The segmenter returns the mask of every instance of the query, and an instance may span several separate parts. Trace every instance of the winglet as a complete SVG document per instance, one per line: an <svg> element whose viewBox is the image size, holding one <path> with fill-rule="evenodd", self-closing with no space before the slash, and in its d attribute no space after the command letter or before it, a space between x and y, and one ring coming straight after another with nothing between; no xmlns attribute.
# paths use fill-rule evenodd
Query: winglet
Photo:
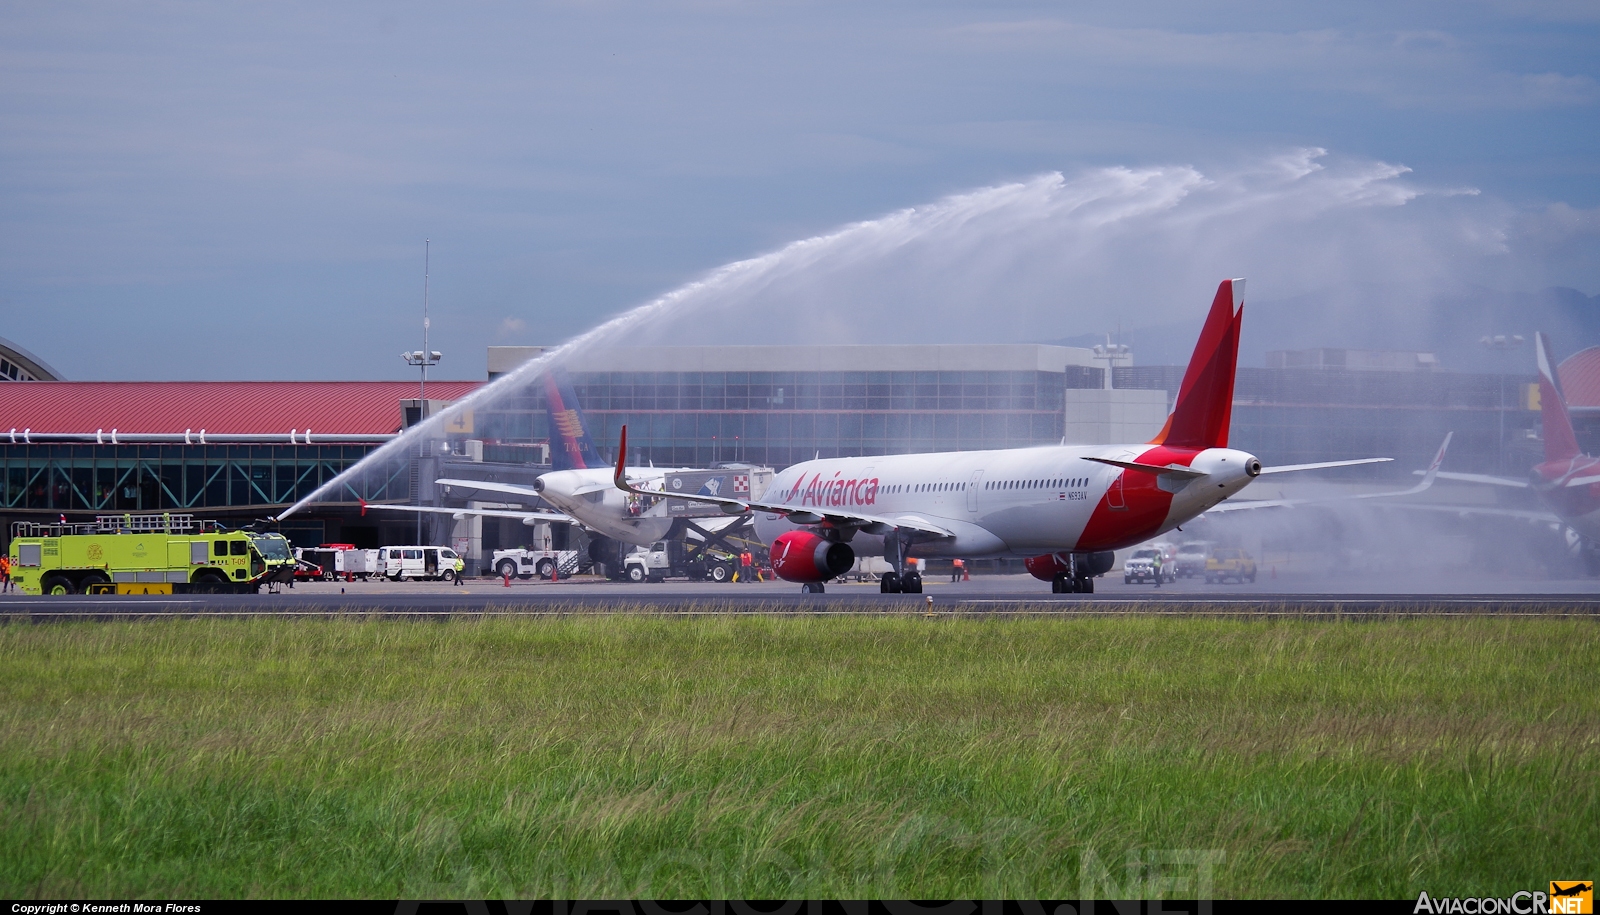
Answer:
<svg viewBox="0 0 1600 915"><path fill-rule="evenodd" d="M625 423L621 428L617 459L614 472L614 482L617 488L626 491L632 491L625 478L627 431L627 427Z"/></svg>
<svg viewBox="0 0 1600 915"><path fill-rule="evenodd" d="M1566 461L1581 454L1571 422L1560 384L1559 375L1551 364L1549 356L1550 348L1547 337L1542 331L1535 335L1537 364L1540 377L1539 386L1542 431L1546 461Z"/></svg>
<svg viewBox="0 0 1600 915"><path fill-rule="evenodd" d="M1433 460L1424 473L1423 480L1415 491L1420 492L1430 487L1436 478L1453 437L1453 431L1447 434Z"/></svg>
<svg viewBox="0 0 1600 915"><path fill-rule="evenodd" d="M1150 443L1193 448L1226 447L1228 443L1245 285L1244 278L1233 278L1220 283L1174 402L1174 408L1162 430Z"/></svg>

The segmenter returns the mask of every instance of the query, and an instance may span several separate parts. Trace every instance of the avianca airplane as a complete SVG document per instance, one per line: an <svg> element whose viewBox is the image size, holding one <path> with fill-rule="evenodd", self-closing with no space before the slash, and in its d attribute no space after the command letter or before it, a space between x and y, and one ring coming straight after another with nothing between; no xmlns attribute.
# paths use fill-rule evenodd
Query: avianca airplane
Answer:
<svg viewBox="0 0 1600 915"><path fill-rule="evenodd" d="M1441 509L1465 514L1495 515L1564 525L1574 543L1585 555L1593 572L1600 563L1600 478L1600 459L1583 453L1577 441L1558 375L1551 361L1549 338L1542 332L1535 335L1539 388L1544 461L1534 466L1525 480L1488 475L1440 472L1437 477L1444 479L1534 490L1551 512L1523 511L1485 508Z"/></svg>
<svg viewBox="0 0 1600 915"><path fill-rule="evenodd" d="M920 575L907 567L907 557L1025 557L1028 570L1058 593L1093 592L1093 577L1111 569L1114 550L1141 543L1210 510L1262 474L1389 461L1388 457L1264 468L1254 455L1227 446L1243 303L1244 279L1221 282L1165 426L1151 443L1104 446L1065 446L812 460L781 471L761 500L699 496L731 513L756 512L756 533L770 546L774 572L814 593L853 565L856 553L883 555L895 568L881 579L882 592L921 592ZM613 475L616 489L645 495L628 476L625 426Z"/></svg>
<svg viewBox="0 0 1600 915"><path fill-rule="evenodd" d="M664 499L667 468L642 467L628 468L629 477L638 481L642 494L619 492L613 484L611 466L601 458L590 436L575 392L566 373L554 369L544 376L552 469L528 485L446 478L435 481L438 485L517 496L526 501L542 498L561 512L439 508L420 506L369 506L391 510L447 513L459 519L472 515L518 518L529 524L541 521L577 523L606 537L631 545L648 545L671 536L676 519L668 515ZM707 531L720 531L740 521L734 518L710 518L686 522ZM729 489L736 488L733 479L740 472L731 470L727 473Z"/></svg>

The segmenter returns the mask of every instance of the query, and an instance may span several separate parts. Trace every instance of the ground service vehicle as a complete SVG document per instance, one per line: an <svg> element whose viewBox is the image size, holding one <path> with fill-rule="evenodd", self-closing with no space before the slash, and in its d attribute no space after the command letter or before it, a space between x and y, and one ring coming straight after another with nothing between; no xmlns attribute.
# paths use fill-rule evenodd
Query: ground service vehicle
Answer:
<svg viewBox="0 0 1600 915"><path fill-rule="evenodd" d="M871 580L879 580L884 574L893 571L893 567L884 559L872 556L858 556L852 569L840 578L842 580L848 578L852 579L859 583Z"/></svg>
<svg viewBox="0 0 1600 915"><path fill-rule="evenodd" d="M1232 578L1240 582L1254 582L1256 577L1256 563L1250 555L1241 549L1233 548L1218 548L1213 550L1206 563L1205 578L1208 583L1220 582Z"/></svg>
<svg viewBox="0 0 1600 915"><path fill-rule="evenodd" d="M1163 582L1171 582L1176 580L1176 570L1175 563L1169 563L1163 556L1158 548L1146 547L1134 551L1124 563L1124 583L1151 582L1158 585ZM1158 571L1156 562L1159 557L1162 561Z"/></svg>
<svg viewBox="0 0 1600 915"><path fill-rule="evenodd" d="M1178 577L1196 577L1205 574L1206 562L1212 547L1210 542L1204 541L1192 541L1183 544L1179 547L1176 558L1176 573Z"/></svg>
<svg viewBox="0 0 1600 915"><path fill-rule="evenodd" d="M536 575L547 580L558 573L564 578L579 571L580 555L577 551L531 550L519 549L493 551L492 567L501 578L514 577L526 580Z"/></svg>
<svg viewBox="0 0 1600 915"><path fill-rule="evenodd" d="M692 550L684 541L658 541L649 547L636 550L624 558L624 574L627 579L634 582L650 581L655 582L671 577L684 577L694 580L730 581L737 567L733 559L720 553Z"/></svg>
<svg viewBox="0 0 1600 915"><path fill-rule="evenodd" d="M10 551L13 579L22 593L61 595L79 593L160 594L189 593L248 593L292 580L296 563L287 540L281 534L223 530L215 521L197 521L189 514L99 515L94 523L13 523Z"/></svg>
<svg viewBox="0 0 1600 915"><path fill-rule="evenodd" d="M398 546L378 549L378 573L392 581L410 580L440 580L448 582L456 582L464 568L464 562L451 548L432 546Z"/></svg>

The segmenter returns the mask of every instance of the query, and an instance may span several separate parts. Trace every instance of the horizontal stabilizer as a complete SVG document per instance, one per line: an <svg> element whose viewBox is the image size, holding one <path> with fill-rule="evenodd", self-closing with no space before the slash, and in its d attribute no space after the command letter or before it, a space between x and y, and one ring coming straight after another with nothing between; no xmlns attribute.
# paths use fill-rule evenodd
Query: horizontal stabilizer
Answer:
<svg viewBox="0 0 1600 915"><path fill-rule="evenodd" d="M1390 462L1394 458L1381 457L1338 461L1264 467L1259 472L1263 475L1277 473L1283 473L1351 466L1386 462Z"/></svg>
<svg viewBox="0 0 1600 915"><path fill-rule="evenodd" d="M1203 472L1178 464L1158 465L1096 457L1083 457L1082 459L1147 474L1162 476L1172 476L1184 479L1192 479L1206 476Z"/></svg>

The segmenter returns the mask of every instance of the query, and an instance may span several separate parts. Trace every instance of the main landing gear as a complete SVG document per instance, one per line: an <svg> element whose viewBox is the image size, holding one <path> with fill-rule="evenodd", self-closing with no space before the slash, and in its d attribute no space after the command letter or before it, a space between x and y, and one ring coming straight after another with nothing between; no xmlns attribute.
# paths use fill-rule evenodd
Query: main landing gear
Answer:
<svg viewBox="0 0 1600 915"><path fill-rule="evenodd" d="M921 593L923 589L921 575L912 567L908 568L907 554L910 543L910 536L897 529L885 537L885 559L892 567L892 571L885 573L880 580L880 592L885 594L904 593L912 594Z"/></svg>
<svg viewBox="0 0 1600 915"><path fill-rule="evenodd" d="M885 594L900 593L922 593L922 581L918 572L914 571L908 571L902 574L891 571L883 575L880 580L880 592Z"/></svg>
<svg viewBox="0 0 1600 915"><path fill-rule="evenodd" d="M824 584L820 582L807 582L802 584L802 593L815 593L820 594L825 592Z"/></svg>
<svg viewBox="0 0 1600 915"><path fill-rule="evenodd" d="M1066 572L1056 573L1052 580L1052 593L1094 593L1094 578L1086 575L1075 576Z"/></svg>

